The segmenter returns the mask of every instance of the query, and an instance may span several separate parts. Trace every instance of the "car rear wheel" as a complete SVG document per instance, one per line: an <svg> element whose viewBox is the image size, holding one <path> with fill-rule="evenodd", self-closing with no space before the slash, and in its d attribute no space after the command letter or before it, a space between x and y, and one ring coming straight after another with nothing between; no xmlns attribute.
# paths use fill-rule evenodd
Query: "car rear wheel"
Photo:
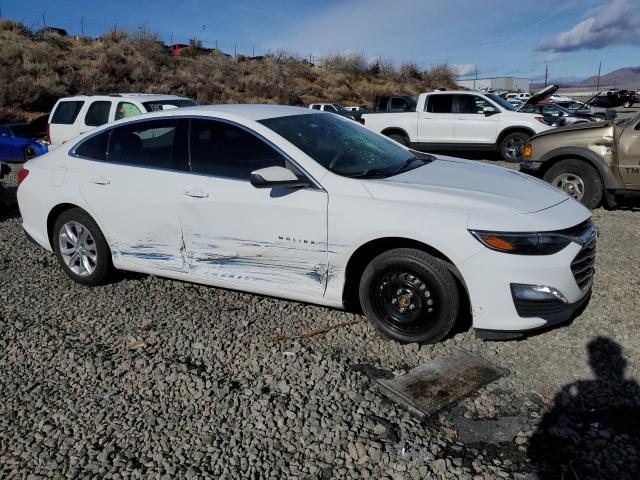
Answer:
<svg viewBox="0 0 640 480"><path fill-rule="evenodd" d="M109 247L101 231L95 221L84 211L78 207L65 211L56 219L53 230L52 241L54 250L59 263L67 275L78 283L88 286L94 286L103 283L111 269L111 256Z"/></svg>
<svg viewBox="0 0 640 480"><path fill-rule="evenodd" d="M632 102L628 101L624 103L624 107L626 108L630 108L633 105Z"/></svg>
<svg viewBox="0 0 640 480"><path fill-rule="evenodd" d="M409 142L405 135L395 133L393 134L388 135L389 138L404 146L409 146Z"/></svg>
<svg viewBox="0 0 640 480"><path fill-rule="evenodd" d="M442 261L424 252L414 249L393 249L374 258L366 268L361 278L359 290L360 301L365 314L374 327L384 335L404 343L434 343L444 338L454 326L459 311L459 295L455 280Z"/></svg>
<svg viewBox="0 0 640 480"><path fill-rule="evenodd" d="M500 144L500 154L505 161L512 163L520 163L523 159L523 155L522 151L524 146L530 137L531 136L524 132L514 132L505 137Z"/></svg>
<svg viewBox="0 0 640 480"><path fill-rule="evenodd" d="M574 159L567 159L559 162L551 167L544 176L544 180L561 189L574 198L582 203L588 208L593 209L599 206L602 200L603 194L603 187L601 178L597 170L584 160Z"/></svg>
<svg viewBox="0 0 640 480"><path fill-rule="evenodd" d="M37 152L33 146L28 146L24 149L23 156L25 161L27 161L37 156Z"/></svg>

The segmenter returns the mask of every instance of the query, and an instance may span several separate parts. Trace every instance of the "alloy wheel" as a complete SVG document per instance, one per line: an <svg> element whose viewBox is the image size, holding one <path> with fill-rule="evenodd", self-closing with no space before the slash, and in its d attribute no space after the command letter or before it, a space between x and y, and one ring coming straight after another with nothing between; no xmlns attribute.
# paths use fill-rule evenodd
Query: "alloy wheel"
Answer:
<svg viewBox="0 0 640 480"><path fill-rule="evenodd" d="M523 148L525 144L524 140L520 138L512 138L505 144L505 153L507 157L507 160L512 162L521 161L523 157Z"/></svg>
<svg viewBox="0 0 640 480"><path fill-rule="evenodd" d="M98 257L96 244L89 230L81 224L75 221L69 221L63 225L59 232L59 246L61 256L67 267L75 274L81 276L89 276L95 271L97 264Z"/></svg>

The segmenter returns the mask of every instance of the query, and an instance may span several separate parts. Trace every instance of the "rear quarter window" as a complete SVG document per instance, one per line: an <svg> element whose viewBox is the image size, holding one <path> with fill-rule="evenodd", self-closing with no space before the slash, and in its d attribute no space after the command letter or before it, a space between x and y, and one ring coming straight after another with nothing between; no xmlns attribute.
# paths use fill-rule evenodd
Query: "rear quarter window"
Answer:
<svg viewBox="0 0 640 480"><path fill-rule="evenodd" d="M52 124L73 124L77 118L78 114L84 103L84 101L62 101L58 103L58 104L53 114L51 121Z"/></svg>

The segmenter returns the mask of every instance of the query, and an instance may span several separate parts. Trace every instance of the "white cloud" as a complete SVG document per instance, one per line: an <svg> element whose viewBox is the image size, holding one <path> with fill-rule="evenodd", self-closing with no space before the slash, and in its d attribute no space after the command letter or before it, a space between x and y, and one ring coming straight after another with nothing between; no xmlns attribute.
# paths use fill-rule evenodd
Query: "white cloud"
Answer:
<svg viewBox="0 0 640 480"><path fill-rule="evenodd" d="M612 0L611 4L600 9L591 16L575 25L571 30L561 33L553 37L545 39L540 43L538 49L543 51L562 52L581 50L599 49L614 45L640 45L640 2L636 0Z"/></svg>
<svg viewBox="0 0 640 480"><path fill-rule="evenodd" d="M458 76L467 76L475 74L477 68L477 64L454 64L450 66Z"/></svg>

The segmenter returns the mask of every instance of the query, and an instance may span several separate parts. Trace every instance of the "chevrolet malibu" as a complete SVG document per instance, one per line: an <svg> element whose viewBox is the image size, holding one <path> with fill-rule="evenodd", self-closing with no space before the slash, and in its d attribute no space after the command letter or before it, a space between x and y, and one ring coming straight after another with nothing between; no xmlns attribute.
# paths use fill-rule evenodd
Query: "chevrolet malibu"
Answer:
<svg viewBox="0 0 640 480"><path fill-rule="evenodd" d="M27 237L55 254L63 271L73 280L89 287L102 283L113 268L335 307L359 306L377 330L401 342L435 342L445 338L460 318L471 315L477 334L485 338L507 338L569 320L587 303L591 292L597 231L586 208L556 188L521 173L480 163L418 153L344 118L298 107L256 105L218 105L152 113L104 125L43 156L29 161L19 175L18 200Z"/></svg>

